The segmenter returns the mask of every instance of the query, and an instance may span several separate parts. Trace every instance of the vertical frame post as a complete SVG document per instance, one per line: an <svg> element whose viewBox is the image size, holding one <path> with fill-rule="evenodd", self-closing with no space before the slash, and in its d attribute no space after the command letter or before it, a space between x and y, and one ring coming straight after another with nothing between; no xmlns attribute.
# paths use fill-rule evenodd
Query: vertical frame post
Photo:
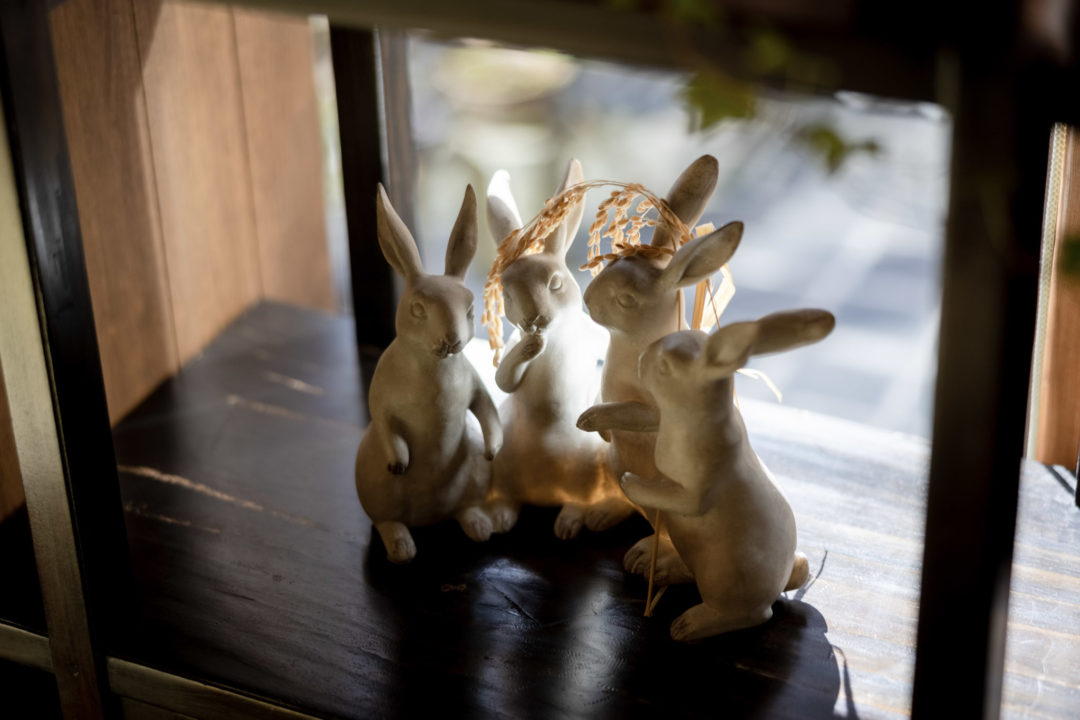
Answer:
<svg viewBox="0 0 1080 720"><path fill-rule="evenodd" d="M330 39L337 97L346 218L348 226L353 304L359 352L366 388L377 356L393 340L397 293L393 272L378 247L374 189L379 181L386 185L397 210L407 225L413 228L412 197L415 169L409 124L409 102L403 35L394 32L384 39L373 31L341 27L331 24Z"/></svg>
<svg viewBox="0 0 1080 720"><path fill-rule="evenodd" d="M1080 508L1080 456L1079 454L1074 469L1074 476L1076 480L1075 501L1077 508Z"/></svg>
<svg viewBox="0 0 1080 720"><path fill-rule="evenodd" d="M1037 296L1038 265L1051 112L1048 107L1050 72L1018 54L1017 24L1001 9L990 18L990 31L961 35L960 53L944 62L945 100L954 113L951 189L944 264L944 280L933 435L912 715L917 718L958 717L998 718L1001 698L1006 621Z"/></svg>
<svg viewBox="0 0 1080 720"><path fill-rule="evenodd" d="M4 368L44 599L54 668L66 717L101 717L107 685L104 661L107 643L116 641L132 597L130 561L74 191L45 0L14 0L0 4L0 88L11 155L10 171L18 191L18 214L25 239L22 255L5 239L3 302Z"/></svg>

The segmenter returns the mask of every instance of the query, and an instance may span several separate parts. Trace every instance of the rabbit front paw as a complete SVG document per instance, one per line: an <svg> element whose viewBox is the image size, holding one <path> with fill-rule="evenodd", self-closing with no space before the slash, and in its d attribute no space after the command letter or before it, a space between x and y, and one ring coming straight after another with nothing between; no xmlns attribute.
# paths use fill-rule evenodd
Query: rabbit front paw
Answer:
<svg viewBox="0 0 1080 720"><path fill-rule="evenodd" d="M390 444L387 450L389 455L388 470L392 475L400 475L405 474L409 467L410 455L408 446L403 438L397 434L392 434L390 437Z"/></svg>
<svg viewBox="0 0 1080 720"><path fill-rule="evenodd" d="M538 356L542 351L545 345L545 340L543 336L539 334L526 334L520 342L521 346L521 360L530 360Z"/></svg>
<svg viewBox="0 0 1080 720"><path fill-rule="evenodd" d="M587 432L599 432L605 429L603 421L604 412L601 406L592 406L581 413L576 423L577 427L581 430Z"/></svg>
<svg viewBox="0 0 1080 720"><path fill-rule="evenodd" d="M497 438L493 438L485 441L485 448L484 457L488 462L493 461L495 457L498 453L502 445L502 441L501 436Z"/></svg>

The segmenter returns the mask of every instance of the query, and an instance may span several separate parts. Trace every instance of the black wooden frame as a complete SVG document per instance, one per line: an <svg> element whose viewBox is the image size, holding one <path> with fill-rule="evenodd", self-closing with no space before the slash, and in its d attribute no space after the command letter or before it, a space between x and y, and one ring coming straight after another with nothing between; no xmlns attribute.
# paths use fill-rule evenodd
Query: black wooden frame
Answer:
<svg viewBox="0 0 1080 720"><path fill-rule="evenodd" d="M67 492L67 507L29 507L39 568L44 564L38 534L41 523L64 522L70 524L75 547L48 546L51 553L74 553L80 573L63 579L82 591L68 596L84 598L89 637L73 637L82 623L70 619L68 597L61 597L42 577L53 669L57 678L64 712L92 717L110 706L105 660L109 642L118 640L124 631L125 604L134 601L127 541L77 209L48 18L49 4L32 0L0 3L0 88L38 312L42 340L52 391L52 406ZM96 701L100 707L81 710L81 706Z"/></svg>
<svg viewBox="0 0 1080 720"><path fill-rule="evenodd" d="M349 230L351 285L358 346L365 360L375 356L393 340L396 301L391 270L384 261L372 230L376 225L376 207L370 193L362 190L376 187L376 183L390 184L383 166L383 150L379 76L379 42L374 30L343 27L331 24L330 39L338 111L346 218Z"/></svg>
<svg viewBox="0 0 1080 720"><path fill-rule="evenodd" d="M915 717L996 716L1000 700L1004 637L1035 308L1039 242L1050 122L1076 120L1076 99L1055 89L1076 81L1076 61L1059 61L1025 26L1019 1L979 8L980 31L970 32L964 8L901 4L864 12L859 30L844 36L804 29L793 33L797 46L836 60L844 87L929 99L936 82L939 100L954 113L953 170L945 260L941 334L913 704ZM111 603L124 596L126 543L71 176L51 50L45 0L5 0L0 5L0 34L4 62L0 77L34 283L40 302L40 321L50 365L56 423L66 470L70 512L94 640L108 640L122 630ZM475 0L456 11L431 0L362 4L331 0L306 5L288 0L253 0L253 4L328 13L332 19L354 281L360 344L379 346L390 340L393 324L392 280L375 247L371 185L382 178L375 36L369 31L343 29L381 24L434 27L450 34L468 32L506 41L552 45L576 52L659 64L678 63L633 38L647 38L656 25L648 17L616 14L600 5L539 0L514 4ZM108 677L102 642L94 642L93 660L101 679ZM1002 209L1002 222L989 222L983 209L987 201ZM592 25L596 19L608 19L618 30ZM717 49L716 62L739 64ZM936 21L930 29L912 19L930 17ZM514 11L530 20L513 23Z"/></svg>

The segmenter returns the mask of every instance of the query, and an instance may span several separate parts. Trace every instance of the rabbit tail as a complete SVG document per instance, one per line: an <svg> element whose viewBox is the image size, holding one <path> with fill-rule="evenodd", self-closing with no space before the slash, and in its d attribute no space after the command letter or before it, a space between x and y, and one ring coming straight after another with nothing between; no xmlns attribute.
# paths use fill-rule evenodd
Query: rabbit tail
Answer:
<svg viewBox="0 0 1080 720"><path fill-rule="evenodd" d="M802 587L809 577L809 564L806 556L800 552L796 552L795 555L794 565L789 579L783 591L795 590Z"/></svg>

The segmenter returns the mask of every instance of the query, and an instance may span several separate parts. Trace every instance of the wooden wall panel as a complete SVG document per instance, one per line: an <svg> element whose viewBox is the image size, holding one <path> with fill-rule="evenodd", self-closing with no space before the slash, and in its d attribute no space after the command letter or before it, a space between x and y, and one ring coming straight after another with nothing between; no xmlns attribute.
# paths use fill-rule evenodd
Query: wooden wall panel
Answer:
<svg viewBox="0 0 1080 720"><path fill-rule="evenodd" d="M155 0L66 0L50 16L110 416L115 423L245 309L263 297L319 308L333 309L322 190L321 143L313 80L310 30L306 19Z"/></svg>
<svg viewBox="0 0 1080 720"><path fill-rule="evenodd" d="M134 5L147 106L177 342L181 364L197 353L226 325L261 296L259 261L233 21L230 8L139 0Z"/></svg>
<svg viewBox="0 0 1080 720"><path fill-rule="evenodd" d="M329 267L322 182L311 182L322 177L322 153L312 65L313 51L308 18L237 9L233 10L251 173L263 293L265 297L332 311L336 306Z"/></svg>
<svg viewBox="0 0 1080 720"><path fill-rule="evenodd" d="M1070 127L1067 131L1063 172L1057 215L1056 236L1047 313L1047 326L1041 372L1039 415L1037 430L1036 458L1040 461L1075 468L1080 450L1080 273L1080 263L1076 259L1080 251L1080 131Z"/></svg>
<svg viewBox="0 0 1080 720"><path fill-rule="evenodd" d="M13 431L3 376L0 371L0 521L4 520L24 504L24 496L14 440Z"/></svg>
<svg viewBox="0 0 1080 720"><path fill-rule="evenodd" d="M113 423L135 406L150 390L178 369L178 358L166 272L142 80L142 67L135 31L131 0L69 0L52 12L50 18L90 287L110 416Z"/></svg>

